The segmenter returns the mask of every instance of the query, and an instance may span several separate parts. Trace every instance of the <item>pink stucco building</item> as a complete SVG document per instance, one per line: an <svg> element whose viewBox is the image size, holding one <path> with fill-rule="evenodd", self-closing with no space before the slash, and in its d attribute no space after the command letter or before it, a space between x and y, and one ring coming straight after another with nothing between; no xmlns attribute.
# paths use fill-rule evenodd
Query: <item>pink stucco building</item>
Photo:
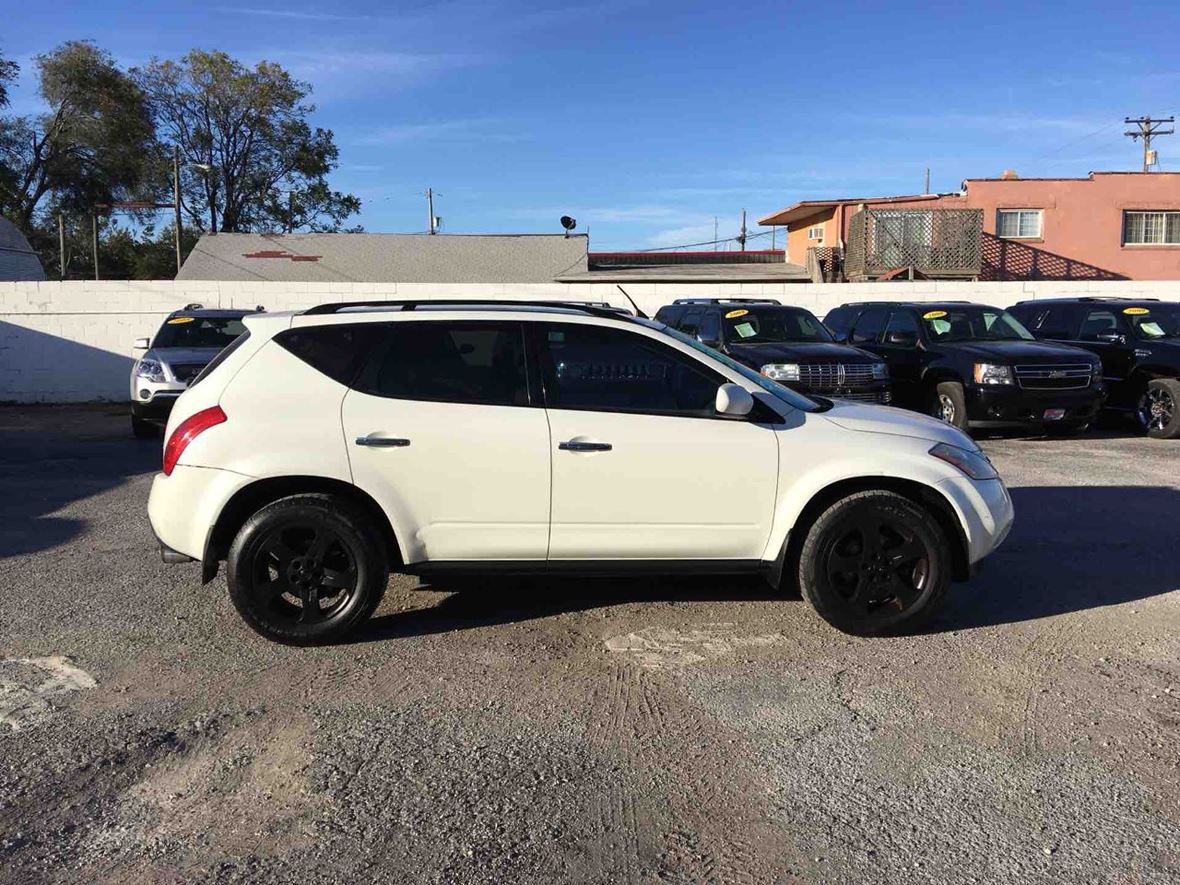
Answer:
<svg viewBox="0 0 1180 885"><path fill-rule="evenodd" d="M1107 279L1180 280L1180 172L1095 172L1084 178L1046 178L1022 179L1009 172L999 178L965 180L961 193L803 201L760 219L761 225L787 225L787 261L803 264L808 247L843 247L852 217L860 208L919 209L975 209L983 211L983 278L996 279Z"/></svg>

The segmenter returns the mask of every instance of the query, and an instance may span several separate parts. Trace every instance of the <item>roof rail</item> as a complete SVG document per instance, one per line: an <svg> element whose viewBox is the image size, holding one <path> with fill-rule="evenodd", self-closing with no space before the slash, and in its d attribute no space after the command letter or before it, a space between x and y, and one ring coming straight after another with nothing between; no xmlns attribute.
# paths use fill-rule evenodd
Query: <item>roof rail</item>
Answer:
<svg viewBox="0 0 1180 885"><path fill-rule="evenodd" d="M1160 298L1150 297L1112 296L1053 296L1055 297L1024 299L1017 304L1037 304L1071 302L1159 302Z"/></svg>
<svg viewBox="0 0 1180 885"><path fill-rule="evenodd" d="M583 312L589 315L612 319L633 320L634 316L625 309L604 304L574 301L546 300L480 299L416 299L412 300L385 300L327 303L314 306L303 311L301 315L328 315L337 314L350 309L398 307L402 312L439 306L465 306L477 309L484 306L530 308L562 308Z"/></svg>
<svg viewBox="0 0 1180 885"><path fill-rule="evenodd" d="M781 305L781 302L776 299L762 298L680 298L673 301L673 305L694 304L766 304Z"/></svg>

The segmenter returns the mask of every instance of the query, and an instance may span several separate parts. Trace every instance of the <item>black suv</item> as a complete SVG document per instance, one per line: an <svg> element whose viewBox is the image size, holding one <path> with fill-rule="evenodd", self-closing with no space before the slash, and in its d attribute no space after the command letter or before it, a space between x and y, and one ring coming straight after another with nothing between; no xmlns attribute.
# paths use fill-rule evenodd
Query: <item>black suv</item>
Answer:
<svg viewBox="0 0 1180 885"><path fill-rule="evenodd" d="M655 319L716 349L738 362L799 392L874 403L889 403L891 398L888 370L882 359L864 350L836 343L827 329L811 312L799 307L785 306L773 299L690 299L678 299L657 312Z"/></svg>
<svg viewBox="0 0 1180 885"><path fill-rule="evenodd" d="M1180 437L1180 338L1180 303L1154 300L1098 297L1075 297L1020 302L1010 310L1038 338L1068 342L1096 354L1102 362L1109 394L1105 407L1123 415L1133 415L1151 437L1169 439Z"/></svg>
<svg viewBox="0 0 1180 885"><path fill-rule="evenodd" d="M1032 426L1067 433L1084 431L1100 408L1104 397L1101 365L1091 353L1065 345L1038 341L1013 317L1000 308L964 302L921 303L905 302L868 302L843 305L829 312L824 322L837 338L882 356L889 365L897 404L933 415L959 428L976 427Z"/></svg>

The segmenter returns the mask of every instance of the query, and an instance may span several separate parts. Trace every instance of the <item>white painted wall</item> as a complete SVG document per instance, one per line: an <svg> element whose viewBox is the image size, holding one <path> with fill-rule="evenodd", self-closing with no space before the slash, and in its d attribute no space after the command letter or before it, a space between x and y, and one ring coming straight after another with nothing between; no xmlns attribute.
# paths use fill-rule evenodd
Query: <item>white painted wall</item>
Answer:
<svg viewBox="0 0 1180 885"><path fill-rule="evenodd" d="M77 282L0 282L0 401L43 402L117 401L126 399L128 375L134 359L133 339L154 334L165 314L194 301L209 307L250 308L262 304L270 311L305 308L319 303L391 298L517 298L595 300L626 304L613 283L516 285L503 284L453 285L336 283L331 284L203 281ZM994 283L945 282L830 284L749 283L735 284L633 283L623 286L648 314L677 297L771 297L812 310L822 318L829 309L845 301L897 299L927 300L960 299L1005 306L1023 299L1081 294L1154 297L1180 301L1180 281L1120 281L1116 282L1028 282Z"/></svg>

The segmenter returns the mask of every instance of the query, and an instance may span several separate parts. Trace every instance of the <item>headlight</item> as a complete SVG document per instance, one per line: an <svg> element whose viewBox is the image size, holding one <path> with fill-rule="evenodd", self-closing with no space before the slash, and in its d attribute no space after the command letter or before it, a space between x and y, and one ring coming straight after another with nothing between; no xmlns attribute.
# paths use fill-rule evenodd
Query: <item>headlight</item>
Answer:
<svg viewBox="0 0 1180 885"><path fill-rule="evenodd" d="M887 364L883 362L877 362L872 364L872 376L874 380L885 380L889 378L889 374Z"/></svg>
<svg viewBox="0 0 1180 885"><path fill-rule="evenodd" d="M136 377L142 378L154 382L164 382L165 378L162 364L156 360L146 359L142 359L137 363L135 371Z"/></svg>
<svg viewBox="0 0 1180 885"><path fill-rule="evenodd" d="M977 384L991 385L1004 384L1014 384L1013 370L1010 366L984 363L975 363L974 368L974 379Z"/></svg>
<svg viewBox="0 0 1180 885"><path fill-rule="evenodd" d="M939 443L929 450L930 454L953 465L963 473L972 479L979 480L998 479L998 474L991 462L979 452L974 452L944 443Z"/></svg>
<svg viewBox="0 0 1180 885"><path fill-rule="evenodd" d="M761 374L776 381L799 381L799 364L768 364L761 367Z"/></svg>

